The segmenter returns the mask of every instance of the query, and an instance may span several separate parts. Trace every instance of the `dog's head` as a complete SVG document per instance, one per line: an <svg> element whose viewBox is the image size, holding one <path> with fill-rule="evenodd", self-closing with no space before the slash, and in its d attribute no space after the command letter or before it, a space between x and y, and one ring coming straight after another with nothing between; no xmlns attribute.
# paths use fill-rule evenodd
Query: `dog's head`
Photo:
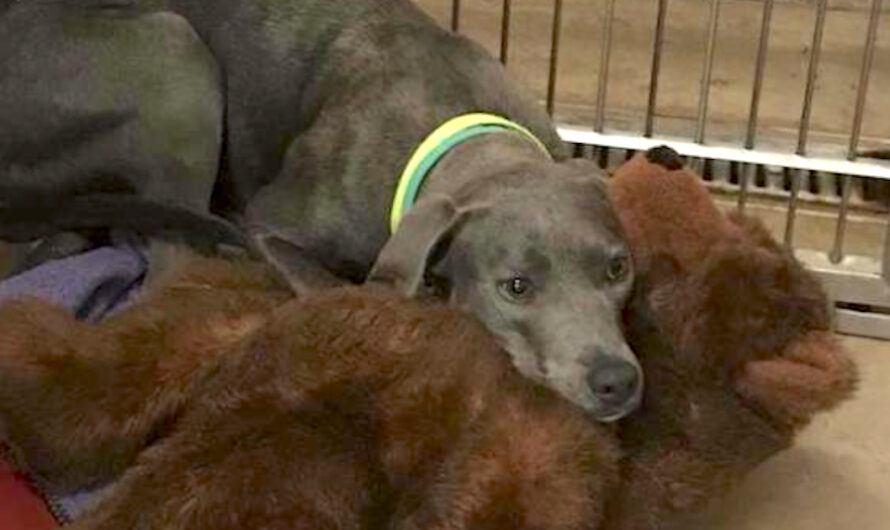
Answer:
<svg viewBox="0 0 890 530"><path fill-rule="evenodd" d="M485 180L454 200L444 196L423 197L407 215L380 254L369 280L391 283L410 296L433 293L476 316L498 337L521 373L552 388L602 421L613 421L633 411L640 402L643 375L638 362L623 338L619 317L633 284L633 269L623 232L607 196L602 172L592 164L577 160L566 163L528 166Z"/></svg>

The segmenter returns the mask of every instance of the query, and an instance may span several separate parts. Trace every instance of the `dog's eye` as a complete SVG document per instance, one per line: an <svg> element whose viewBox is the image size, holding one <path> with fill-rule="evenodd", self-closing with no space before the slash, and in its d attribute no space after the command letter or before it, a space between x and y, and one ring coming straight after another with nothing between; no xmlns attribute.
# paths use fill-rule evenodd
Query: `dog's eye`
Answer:
<svg viewBox="0 0 890 530"><path fill-rule="evenodd" d="M520 276L516 276L498 283L499 291L509 300L515 302L527 302L532 297L534 290L534 286L531 280Z"/></svg>
<svg viewBox="0 0 890 530"><path fill-rule="evenodd" d="M611 258L608 264L606 274L609 281L614 283L623 280L628 274L630 270L630 259L626 256L616 256Z"/></svg>

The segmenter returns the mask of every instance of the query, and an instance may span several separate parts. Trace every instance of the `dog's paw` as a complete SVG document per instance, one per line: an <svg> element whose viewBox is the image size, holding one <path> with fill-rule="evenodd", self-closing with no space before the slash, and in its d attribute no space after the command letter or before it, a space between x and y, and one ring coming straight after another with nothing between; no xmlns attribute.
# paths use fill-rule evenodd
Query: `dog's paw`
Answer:
<svg viewBox="0 0 890 530"><path fill-rule="evenodd" d="M836 338L828 332L814 331L802 336L788 345L780 356L771 359L751 361L743 365L735 375L733 383L736 390L741 396L755 404L775 419L788 426L796 428L807 424L816 413L828 410L854 395L858 381L858 372L855 364Z"/></svg>

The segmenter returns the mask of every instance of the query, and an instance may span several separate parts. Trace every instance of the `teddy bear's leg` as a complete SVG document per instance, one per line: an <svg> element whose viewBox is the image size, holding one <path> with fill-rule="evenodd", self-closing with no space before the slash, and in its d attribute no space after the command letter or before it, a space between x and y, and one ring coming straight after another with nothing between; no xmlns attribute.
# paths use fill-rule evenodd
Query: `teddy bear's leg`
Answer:
<svg viewBox="0 0 890 530"><path fill-rule="evenodd" d="M731 383L713 376L710 359L674 348L669 337L661 332L648 298L652 290L636 292L625 316L626 332L629 342L639 356L647 376L647 385L643 408L621 422L620 440L625 451L621 472L622 483L609 503L607 520L602 530L663 530L684 527L687 516L734 487L754 466L789 446L793 435L788 429L778 429L776 423L736 393Z"/></svg>
<svg viewBox="0 0 890 530"><path fill-rule="evenodd" d="M739 403L729 404L725 408L716 401L704 407L701 424L690 423L683 432L670 436L661 436L657 433L626 457L622 464L621 485L609 503L607 519L602 530L664 530L685 528L686 518L703 507L711 500L726 494L753 468L777 452L787 448L792 439L775 431L772 426Z"/></svg>
<svg viewBox="0 0 890 530"><path fill-rule="evenodd" d="M255 396L234 408L219 403L219 413L200 409L183 417L175 432L143 452L103 501L68 528L72 530L235 530L253 529L274 530L357 530L382 527L380 523L369 522L377 493L386 489L369 460L371 452L362 440L368 431L350 435L360 429L349 417L321 407L290 410L273 397L261 398Z"/></svg>
<svg viewBox="0 0 890 530"><path fill-rule="evenodd" d="M403 494L390 528L397 530L439 530L525 528L589 529L599 527L606 497L617 484L616 465L618 457L613 438L601 426L542 407L523 405L514 402L481 417L478 424L466 429L440 469L432 470L425 484Z"/></svg>
<svg viewBox="0 0 890 530"><path fill-rule="evenodd" d="M0 309L0 423L5 441L11 447L14 459L31 473L63 489L85 485L120 466L120 459L127 460L133 456L134 440L127 438L126 422L132 421L135 427L139 419L129 420L116 415L126 411L118 394L122 389L134 398L137 388L124 389L105 368L105 363L119 348L115 338L106 334L99 328L78 322L63 309L37 299L23 299L4 304Z"/></svg>
<svg viewBox="0 0 890 530"><path fill-rule="evenodd" d="M23 299L0 305L0 433L12 450L13 459L32 474L63 492L112 478L132 462L137 452L152 440L156 431L173 419L195 379L197 359L187 358L166 360L160 357L158 347L122 342L127 337L110 332L107 327L78 321L62 309L37 299ZM154 319L142 319L142 326L151 329L164 316L157 311ZM163 337L156 337L158 345L163 345Z"/></svg>

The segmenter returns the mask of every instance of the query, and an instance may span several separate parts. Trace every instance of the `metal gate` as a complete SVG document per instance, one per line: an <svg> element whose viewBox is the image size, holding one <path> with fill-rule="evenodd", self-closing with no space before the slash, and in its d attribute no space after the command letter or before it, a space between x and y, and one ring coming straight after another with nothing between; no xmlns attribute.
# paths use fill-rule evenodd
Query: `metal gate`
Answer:
<svg viewBox="0 0 890 530"><path fill-rule="evenodd" d="M595 157L603 167L613 167L636 152L662 143L672 146L700 173L722 206L748 211L767 220L773 229L807 266L818 273L837 304L837 326L839 332L890 339L890 163L863 152L869 149L890 150L890 105L890 89L870 82L875 75L890 76L890 46L878 43L882 33L890 38L890 14L880 0L729 0L504 0L416 0L444 24L482 42L509 67L520 61L535 63L537 52L542 103L555 118L562 135L579 156ZM806 43L803 47L799 100L776 108L797 106L794 127L763 123L762 101L770 93L768 63L777 22L806 28ZM746 97L734 96L736 102L744 98L744 116L710 121L721 35L742 33L733 25L743 18L750 20L756 10L756 32L750 32L752 55L745 67L751 72ZM665 56L674 41L666 36L672 10L683 8L684 23L698 13L702 21L694 89L690 93L662 83ZM820 83L820 64L826 52L839 56L838 65L857 71L850 81L849 121L830 133L812 125ZM563 101L559 89L567 58L574 64L568 67L596 73L586 106ZM636 114L625 96L622 85L615 92L615 66L645 74L645 90L638 93ZM587 37L587 47L565 52L564 36L567 19ZM695 102L684 116L659 111L659 100L664 97ZM833 16L842 18L845 46L826 38L826 24ZM629 65L618 55L624 45L646 55L646 60ZM647 39L619 39L636 25L649 24ZM872 115L881 119L875 135L863 137L863 120ZM819 105L843 107L843 97L834 97ZM516 35L518 13L524 17L525 35ZM535 39L545 43L517 58ZM793 67L793 59L773 67L774 72ZM621 18L615 8L642 10Z"/></svg>

